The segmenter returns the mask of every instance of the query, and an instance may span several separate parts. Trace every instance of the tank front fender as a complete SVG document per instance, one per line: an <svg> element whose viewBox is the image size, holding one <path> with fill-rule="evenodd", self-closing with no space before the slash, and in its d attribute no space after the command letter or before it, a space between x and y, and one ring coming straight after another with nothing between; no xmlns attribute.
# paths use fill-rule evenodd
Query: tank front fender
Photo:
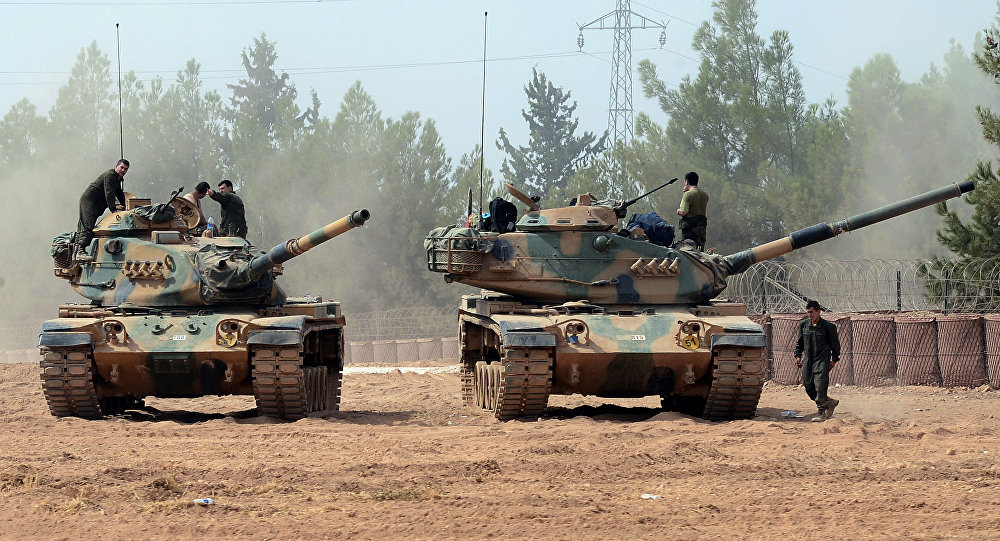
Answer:
<svg viewBox="0 0 1000 541"><path fill-rule="evenodd" d="M762 333L746 333L744 334L725 334L712 336L712 349L721 346L732 346L762 348L766 347L766 336Z"/></svg>
<svg viewBox="0 0 1000 541"><path fill-rule="evenodd" d="M296 345L302 342L301 332L293 330L268 330L253 333L248 336L247 345Z"/></svg>
<svg viewBox="0 0 1000 541"><path fill-rule="evenodd" d="M74 332L42 332L39 336L38 347L58 347L89 346L93 346L93 338L90 333Z"/></svg>

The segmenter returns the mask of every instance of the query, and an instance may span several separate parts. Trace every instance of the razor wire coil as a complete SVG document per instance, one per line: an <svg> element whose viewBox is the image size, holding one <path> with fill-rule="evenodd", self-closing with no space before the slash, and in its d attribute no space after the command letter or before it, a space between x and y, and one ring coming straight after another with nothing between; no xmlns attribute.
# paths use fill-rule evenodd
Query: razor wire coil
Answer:
<svg viewBox="0 0 1000 541"><path fill-rule="evenodd" d="M745 304L750 314L802 312L808 299L817 299L826 310L842 312L948 311L974 313L1000 312L1000 259L961 262L953 261L866 259L853 261L817 260L796 262L780 261L766 261L753 265L746 272L729 277L728 286L723 295L732 301Z"/></svg>

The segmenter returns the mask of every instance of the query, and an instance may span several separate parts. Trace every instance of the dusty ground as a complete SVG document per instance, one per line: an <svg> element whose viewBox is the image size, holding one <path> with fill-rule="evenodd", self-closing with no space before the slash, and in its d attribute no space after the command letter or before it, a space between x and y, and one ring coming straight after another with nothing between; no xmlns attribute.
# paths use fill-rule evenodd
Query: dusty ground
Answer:
<svg viewBox="0 0 1000 541"><path fill-rule="evenodd" d="M342 414L282 424L254 417L252 399L239 397L147 401L158 410L102 421L51 418L45 406L34 364L0 364L0 539L126 539L525 538L582 539L826 538L995 538L1000 516L1000 432L1000 392L916 388L834 390L843 401L834 419L822 424L781 416L783 410L813 411L802 389L767 385L756 420L712 423L654 410L656 400L620 401L610 407L576 397L556 397L541 421L500 423L461 404L456 374L351 374L345 378ZM190 499L212 497L217 504L200 508Z"/></svg>

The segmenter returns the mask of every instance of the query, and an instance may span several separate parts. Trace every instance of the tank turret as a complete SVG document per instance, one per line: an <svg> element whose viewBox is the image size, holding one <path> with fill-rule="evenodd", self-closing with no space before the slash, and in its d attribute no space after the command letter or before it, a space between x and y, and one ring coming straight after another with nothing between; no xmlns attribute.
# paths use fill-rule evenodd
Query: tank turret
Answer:
<svg viewBox="0 0 1000 541"><path fill-rule="evenodd" d="M833 237L844 231L851 231L955 197L974 189L974 181L949 186L834 223L822 223L795 232L784 238L727 256L704 253L682 243L667 247L618 234L617 225L631 201L595 200L591 194L580 195L573 206L542 210L535 205L518 220L515 231L500 233L469 228L442 228L432 231L425 244L428 251L428 269L445 273L446 281L463 283L524 298L550 302L586 300L601 304L696 304L708 302L725 288L727 276L743 272L751 265ZM527 199L512 187L508 187L514 197L523 201Z"/></svg>
<svg viewBox="0 0 1000 541"><path fill-rule="evenodd" d="M189 234L197 225L199 217L197 209L185 199L172 197L168 203L148 206L148 200L129 198L125 209L107 215L94 227L95 238L82 254L73 253L69 234L56 237L52 250L56 275L68 280L78 293L102 306L167 307L198 306L225 304L275 305L284 302L286 297L273 278L281 274L281 264L328 240L364 223L371 216L367 210L358 210L305 236L282 243L265 252L257 249L241 237L213 237L210 232L197 237Z"/></svg>

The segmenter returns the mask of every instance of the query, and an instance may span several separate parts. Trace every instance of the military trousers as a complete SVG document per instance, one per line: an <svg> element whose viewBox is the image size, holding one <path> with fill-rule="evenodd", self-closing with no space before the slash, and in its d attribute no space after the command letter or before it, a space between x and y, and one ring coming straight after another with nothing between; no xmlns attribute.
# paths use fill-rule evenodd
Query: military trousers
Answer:
<svg viewBox="0 0 1000 541"><path fill-rule="evenodd" d="M683 240L689 240L695 243L699 250L704 251L707 238L707 227L705 226L686 228L682 229L682 234Z"/></svg>
<svg viewBox="0 0 1000 541"><path fill-rule="evenodd" d="M816 402L819 412L825 411L829 399L828 395L829 379L829 362L821 360L811 361L804 358L802 363L801 378L806 391L809 398Z"/></svg>
<svg viewBox="0 0 1000 541"><path fill-rule="evenodd" d="M87 248L94 236L93 229L99 219L106 209L106 205L103 201L97 202L87 199L80 198L79 207L79 218L77 230L76 243L83 249Z"/></svg>

